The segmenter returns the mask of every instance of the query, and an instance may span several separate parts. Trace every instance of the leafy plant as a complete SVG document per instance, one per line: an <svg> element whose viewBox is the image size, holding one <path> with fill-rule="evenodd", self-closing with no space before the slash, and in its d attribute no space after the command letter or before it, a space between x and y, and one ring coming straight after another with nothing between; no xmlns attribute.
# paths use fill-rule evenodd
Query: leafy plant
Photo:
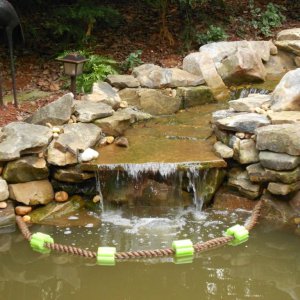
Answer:
<svg viewBox="0 0 300 300"><path fill-rule="evenodd" d="M136 51L129 54L128 56L121 65L122 70L125 72L130 71L134 68L142 64L143 64L143 62L141 58L142 52L142 50L136 50Z"/></svg>
<svg viewBox="0 0 300 300"><path fill-rule="evenodd" d="M209 43L223 40L227 40L228 36L224 30L223 28L217 26L211 25L210 25L206 33L197 33L196 35L196 39L199 44L203 45Z"/></svg>
<svg viewBox="0 0 300 300"><path fill-rule="evenodd" d="M84 66L84 70L83 74L77 77L77 91L80 92L87 93L91 91L93 83L98 81L103 80L109 75L118 73L117 67L118 63L114 60L108 57L98 55L89 53L90 52L83 50L78 51L65 51L61 54L60 54L58 58L61 58L71 53L75 52L87 58L88 60Z"/></svg>
<svg viewBox="0 0 300 300"><path fill-rule="evenodd" d="M265 11L262 11L262 9L258 7L255 7L254 2L254 0L249 0L249 4L250 12L252 17L251 24L254 29L259 30L259 32L263 35L267 37L272 35L272 29L281 26L283 21L284 22L286 18L285 17L282 13L283 7L272 3L268 3L268 4Z"/></svg>

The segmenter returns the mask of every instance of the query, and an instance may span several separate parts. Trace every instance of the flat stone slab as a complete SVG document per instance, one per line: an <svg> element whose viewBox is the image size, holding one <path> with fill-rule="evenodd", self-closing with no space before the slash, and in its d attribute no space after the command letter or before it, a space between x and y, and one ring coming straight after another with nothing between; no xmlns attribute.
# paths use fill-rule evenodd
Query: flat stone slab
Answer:
<svg viewBox="0 0 300 300"><path fill-rule="evenodd" d="M272 124L292 124L296 123L299 124L300 122L300 111L281 111L279 112L273 112L268 114L268 115L271 120Z"/></svg>
<svg viewBox="0 0 300 300"><path fill-rule="evenodd" d="M268 187L268 191L273 194L276 195L282 195L284 196L296 191L298 191L300 188L300 181L290 184L276 183L273 182L269 183Z"/></svg>
<svg viewBox="0 0 300 300"><path fill-rule="evenodd" d="M300 40L286 40L282 41L276 41L275 44L278 48L295 54L299 56L300 56Z"/></svg>
<svg viewBox="0 0 300 300"><path fill-rule="evenodd" d="M147 123L136 124L124 133L129 142L129 148L122 148L113 144L105 146L99 148L100 156L95 162L88 164L82 164L83 170L93 170L102 169L130 167L132 165L138 169L143 167L147 163L168 168L171 167L187 168L187 163L191 162L195 166L203 168L226 167L226 162L214 154L212 143L206 139L211 135L210 121L211 112L219 108L219 104L211 104L201 108L197 107L192 108L187 111L182 111L175 115L158 118L147 121ZM201 122L199 125L199 118L201 118Z"/></svg>
<svg viewBox="0 0 300 300"><path fill-rule="evenodd" d="M259 155L259 159L262 166L266 168L280 171L289 170L295 169L300 163L300 156L292 156L287 154L270 152L268 151L260 151Z"/></svg>
<svg viewBox="0 0 300 300"><path fill-rule="evenodd" d="M114 87L121 89L128 88L136 88L140 86L140 84L138 80L132 75L108 75L107 77L107 81Z"/></svg>
<svg viewBox="0 0 300 300"><path fill-rule="evenodd" d="M219 110L212 113L212 121L213 125L217 121L221 119L222 119L237 115L246 114L244 113L238 113L236 112L232 109L222 109L224 110Z"/></svg>
<svg viewBox="0 0 300 300"><path fill-rule="evenodd" d="M85 101L81 100L79 101L74 101L75 105L75 110L74 114L75 114L79 122L89 123L90 122L95 121L93 120L104 118L113 115L114 111L111 106L104 103L100 103L89 101Z"/></svg>
<svg viewBox="0 0 300 300"><path fill-rule="evenodd" d="M230 131L241 132L254 133L256 129L262 126L265 126L270 124L270 123L269 119L265 116L260 114L253 113L249 113L247 114L235 115L222 119L217 120L215 123L220 129L228 130Z"/></svg>
<svg viewBox="0 0 300 300"><path fill-rule="evenodd" d="M233 156L233 149L232 149L226 145L219 141L214 144L214 149L216 153L219 157L221 157L225 159L232 158Z"/></svg>
<svg viewBox="0 0 300 300"><path fill-rule="evenodd" d="M256 131L256 146L258 150L268 150L273 152L284 153L291 155L300 155L300 134L299 125L295 124L284 124L280 125L271 125L259 128Z"/></svg>
<svg viewBox="0 0 300 300"><path fill-rule="evenodd" d="M92 178L96 175L92 172L82 172L79 165L75 165L77 166L74 166L63 168L56 169L53 173L53 177L57 180L62 182L79 183Z"/></svg>
<svg viewBox="0 0 300 300"><path fill-rule="evenodd" d="M290 28L292 29L287 29L280 31L277 35L277 41L292 40L300 40L300 28Z"/></svg>
<svg viewBox="0 0 300 300"><path fill-rule="evenodd" d="M249 166L246 168L250 179L253 182L279 182L283 183L288 184L294 183L300 180L300 169L299 167L295 169L288 171L279 171L263 168L259 162L258 164L254 164Z"/></svg>
<svg viewBox="0 0 300 300"><path fill-rule="evenodd" d="M20 158L21 155L26 154L39 152L45 148L49 143L52 138L52 132L50 128L43 126L30 124L23 122L13 122L2 128L0 135L0 161L8 161Z"/></svg>
<svg viewBox="0 0 300 300"><path fill-rule="evenodd" d="M12 201L7 201L8 206L4 209L0 209L0 233L7 233L15 231L16 225L16 221L14 207Z"/></svg>
<svg viewBox="0 0 300 300"><path fill-rule="evenodd" d="M270 95L254 94L250 94L249 96L245 98L241 98L237 100L233 100L228 102L229 103L229 107L235 111L240 112L255 112L256 107L261 108L262 105L267 103L270 102L271 97Z"/></svg>
<svg viewBox="0 0 300 300"><path fill-rule="evenodd" d="M26 122L33 124L41 125L45 125L49 123L53 125L62 125L66 123L70 118L73 111L73 103L74 97L72 93L69 93L55 101L41 108L30 117L26 119Z"/></svg>

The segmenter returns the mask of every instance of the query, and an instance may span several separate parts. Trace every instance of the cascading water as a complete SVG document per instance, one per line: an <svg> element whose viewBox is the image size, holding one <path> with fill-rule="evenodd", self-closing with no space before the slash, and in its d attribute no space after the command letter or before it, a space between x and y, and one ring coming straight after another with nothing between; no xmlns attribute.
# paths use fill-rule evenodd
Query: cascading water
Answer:
<svg viewBox="0 0 300 300"><path fill-rule="evenodd" d="M257 94L266 95L270 93L270 90L258 88L244 88L240 89L237 89L231 92L231 100L235 100L240 98L244 98L249 96L249 94Z"/></svg>

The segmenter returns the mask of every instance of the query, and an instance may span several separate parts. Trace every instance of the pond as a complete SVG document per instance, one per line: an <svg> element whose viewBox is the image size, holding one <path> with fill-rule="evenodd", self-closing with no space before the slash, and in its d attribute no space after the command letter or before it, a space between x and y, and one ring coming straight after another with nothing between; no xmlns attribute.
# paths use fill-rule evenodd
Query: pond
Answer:
<svg viewBox="0 0 300 300"><path fill-rule="evenodd" d="M1 235L0 260L0 299L6 300L25 299L120 299L197 299L201 298L206 299L300 299L300 268L299 237L285 228L277 228L261 222L251 233L249 241L236 247L226 246L199 254L195 257L193 262L188 264L174 264L172 257L137 261L118 261L115 267L97 266L94 260L54 253L43 255L33 251L18 231L12 234ZM56 241L95 251L98 246L114 246L120 251L169 247L172 241L179 238L190 238L193 242L204 241L222 235L226 228L237 223L243 223L250 215L248 211L238 210L233 212L208 210L204 212L197 212L192 208L166 208L137 207L120 210L111 208L101 216L96 214L101 219L102 225L88 224L84 227L56 227L36 225L31 227L32 232L40 231L51 234ZM76 214L69 218L70 224L80 216Z"/></svg>

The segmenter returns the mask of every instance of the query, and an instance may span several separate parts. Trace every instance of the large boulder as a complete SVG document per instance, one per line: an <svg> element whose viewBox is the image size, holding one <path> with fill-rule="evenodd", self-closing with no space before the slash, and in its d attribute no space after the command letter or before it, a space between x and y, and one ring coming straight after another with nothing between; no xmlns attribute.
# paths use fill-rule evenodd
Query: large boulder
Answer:
<svg viewBox="0 0 300 300"><path fill-rule="evenodd" d="M269 119L265 116L260 114L252 113L249 113L245 114L236 114L223 119L219 119L214 123L221 129L232 131L241 132L254 133L256 129L262 126L265 126L270 124L270 123Z"/></svg>
<svg viewBox="0 0 300 300"><path fill-rule="evenodd" d="M261 108L262 105L270 102L271 97L270 95L256 94L249 94L249 96L245 98L241 98L237 100L235 100L229 101L229 107L235 111L240 112L255 112L256 108Z"/></svg>
<svg viewBox="0 0 300 300"><path fill-rule="evenodd" d="M8 161L20 158L21 155L26 154L39 152L43 150L49 143L52 138L52 132L50 128L43 126L30 124L23 122L13 122L2 128L0 135L0 161Z"/></svg>
<svg viewBox="0 0 300 300"><path fill-rule="evenodd" d="M268 150L273 152L284 153L292 155L300 155L300 133L298 124L283 124L281 125L271 125L259 128L256 131L256 146L258 150Z"/></svg>
<svg viewBox="0 0 300 300"><path fill-rule="evenodd" d="M118 107L120 104L121 100L117 92L108 83L100 81L97 82L93 84L92 93L85 96L84 100L97 102L101 102L109 105L113 107L114 108Z"/></svg>
<svg viewBox="0 0 300 300"><path fill-rule="evenodd" d="M111 106L108 105L104 103L99 103L90 101L86 101L80 100L82 101L75 101L75 110L74 114L76 115L78 121L81 122L89 123L95 120L96 119L104 118L113 115L114 111Z"/></svg>
<svg viewBox="0 0 300 300"><path fill-rule="evenodd" d="M158 89L159 88L187 86L195 86L200 85L204 83L202 76L192 74L186 71L176 68L162 68L156 65L150 64L145 64L140 66L133 69L133 74L139 81L142 87Z"/></svg>
<svg viewBox="0 0 300 300"><path fill-rule="evenodd" d="M150 89L144 89L139 92L139 97L140 97L139 101L140 103L139 107L144 111L153 115L161 115L172 114L176 112L180 109L181 105L181 101L180 98L167 95L164 93L158 90Z"/></svg>
<svg viewBox="0 0 300 300"><path fill-rule="evenodd" d="M290 52L298 56L300 56L300 40L285 40L283 41L276 41L275 43L278 48L288 52Z"/></svg>
<svg viewBox="0 0 300 300"><path fill-rule="evenodd" d="M101 136L101 129L94 124L80 123L75 124L68 124L63 127L65 133L60 134L58 138L52 141L48 148L47 159L48 163L59 166L63 166L71 164L76 164L78 161L78 153L87 149L94 146L99 140Z"/></svg>
<svg viewBox="0 0 300 300"><path fill-rule="evenodd" d="M27 205L33 205L46 204L54 199L54 192L51 183L47 180L42 180L38 181L33 181L25 183L11 184L9 186L9 197L12 199Z"/></svg>
<svg viewBox="0 0 300 300"><path fill-rule="evenodd" d="M215 100L216 100L212 91L210 87L204 86L199 86L197 87L179 87L177 90L177 96L182 99L182 107L187 108L202 105L215 102Z"/></svg>
<svg viewBox="0 0 300 300"><path fill-rule="evenodd" d="M270 54L276 53L276 48L270 41L238 41L234 42L223 42L211 43L200 47L200 52L205 52L209 54L215 62L218 72L224 81L229 83L234 82L256 81L264 80L266 75L266 71L262 62L262 61L267 62L270 58Z"/></svg>
<svg viewBox="0 0 300 300"><path fill-rule="evenodd" d="M141 112L130 107L129 108L123 109L118 110L115 114L110 117L102 119L96 120L95 119L94 124L101 128L103 132L107 135L111 135L116 136L122 135L127 128L132 124L136 122L150 119L152 117L150 114Z"/></svg>
<svg viewBox="0 0 300 300"><path fill-rule="evenodd" d="M72 93L69 93L55 101L41 108L30 117L26 119L26 122L33 124L41 125L45 125L49 123L53 125L61 125L67 122L70 118L73 111L73 103L74 97Z"/></svg>
<svg viewBox="0 0 300 300"><path fill-rule="evenodd" d="M7 182L12 183L20 183L24 182L40 180L48 178L49 172L45 159L34 156L25 156L17 160L7 163L4 169L3 173L3 177Z"/></svg>
<svg viewBox="0 0 300 300"><path fill-rule="evenodd" d="M289 72L282 78L280 82L275 89L272 95L271 100L271 108L273 111L296 110L300 110L300 68Z"/></svg>
<svg viewBox="0 0 300 300"><path fill-rule="evenodd" d="M300 28L294 28L290 29L286 29L281 31L277 34L277 41L292 40L300 40Z"/></svg>
<svg viewBox="0 0 300 300"><path fill-rule="evenodd" d="M111 86L121 89L128 88L135 88L140 86L140 84L138 80L132 75L108 75L107 77L107 81L109 82Z"/></svg>
<svg viewBox="0 0 300 300"><path fill-rule="evenodd" d="M8 199L9 195L8 187L7 182L0 177L0 201L3 201Z"/></svg>

